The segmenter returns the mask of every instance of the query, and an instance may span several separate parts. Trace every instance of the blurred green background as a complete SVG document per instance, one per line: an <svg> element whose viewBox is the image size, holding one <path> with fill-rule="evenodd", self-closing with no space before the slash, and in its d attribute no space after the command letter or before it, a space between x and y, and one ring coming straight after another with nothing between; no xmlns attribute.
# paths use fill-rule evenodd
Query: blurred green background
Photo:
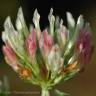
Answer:
<svg viewBox="0 0 96 96"><path fill-rule="evenodd" d="M96 1L90 0L63 0L65 1L57 0L0 0L0 79L2 79L5 74L7 76L9 80L10 88L11 92L34 92L31 94L20 94L23 96L40 96L40 88L36 86L26 83L18 77L16 73L5 63L4 58L2 52L2 47L3 43L1 39L1 35L3 30L3 25L4 21L8 15L10 15L12 19L13 24L15 25L16 15L17 17L17 12L19 7L22 6L22 7L27 25L29 26L30 23L32 23L32 16L35 8L37 8L39 12L41 15L41 24L42 24L41 28L43 29L48 23L47 16L51 7L53 7L55 15L59 15L61 17L65 20L64 22L66 25L66 11L70 11L76 19L81 14L83 14L85 19L91 24L93 37L94 47L96 44L96 6ZM86 67L85 71L79 74L72 79L68 81L65 83L61 83L55 87L63 91L67 92L71 94L71 96L96 96L96 47L90 63L86 65ZM20 95L19 93L17 94L11 94L11 96L16 96ZM54 95L51 91L52 95L53 96L55 96Z"/></svg>

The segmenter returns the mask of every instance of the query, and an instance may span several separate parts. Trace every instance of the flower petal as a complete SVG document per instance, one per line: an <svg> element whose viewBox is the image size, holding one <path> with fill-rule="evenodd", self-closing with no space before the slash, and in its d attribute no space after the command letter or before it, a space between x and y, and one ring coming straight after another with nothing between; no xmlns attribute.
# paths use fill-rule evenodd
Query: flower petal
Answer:
<svg viewBox="0 0 96 96"><path fill-rule="evenodd" d="M49 56L48 55L53 45L53 38L51 37L52 36L48 34L47 30L44 30L42 33L39 44L40 48L44 55L45 53L45 56Z"/></svg>
<svg viewBox="0 0 96 96"><path fill-rule="evenodd" d="M53 77L54 75L55 74L59 73L61 68L63 64L64 59L61 57L61 53L60 49L58 45L54 45L51 50L50 54L48 56L48 62L49 68L52 72Z"/></svg>
<svg viewBox="0 0 96 96"><path fill-rule="evenodd" d="M37 36L37 39L41 38L40 37L41 32L39 23L40 19L40 16L37 10L37 9L34 11L33 22L35 26L36 30L37 34L36 32Z"/></svg>
<svg viewBox="0 0 96 96"><path fill-rule="evenodd" d="M35 56L37 46L36 45L36 33L34 29L33 29L31 33L29 35L26 40L26 45L29 56L31 57Z"/></svg>
<svg viewBox="0 0 96 96"><path fill-rule="evenodd" d="M53 9L51 7L50 12L48 16L48 18L50 25L50 33L53 37L54 35L54 30L55 18L53 14Z"/></svg>
<svg viewBox="0 0 96 96"><path fill-rule="evenodd" d="M93 46L92 48L92 41L91 30L89 24L88 23L80 30L79 35L77 39L76 46L76 50L78 53L79 54L81 63L85 64L89 62L91 58Z"/></svg>
<svg viewBox="0 0 96 96"><path fill-rule="evenodd" d="M14 52L11 47L7 44L6 46L3 46L3 54L4 52L6 62L12 67L14 71L17 71L18 70L18 66L16 56Z"/></svg>
<svg viewBox="0 0 96 96"><path fill-rule="evenodd" d="M22 8L20 7L17 15L16 26L17 30L22 33L23 32L24 37L27 37L28 33L29 32L26 24L24 18L22 10Z"/></svg>
<svg viewBox="0 0 96 96"><path fill-rule="evenodd" d="M57 35L59 46L60 44L61 49L64 49L66 43L68 39L68 31L66 27L62 25L58 31L59 31Z"/></svg>

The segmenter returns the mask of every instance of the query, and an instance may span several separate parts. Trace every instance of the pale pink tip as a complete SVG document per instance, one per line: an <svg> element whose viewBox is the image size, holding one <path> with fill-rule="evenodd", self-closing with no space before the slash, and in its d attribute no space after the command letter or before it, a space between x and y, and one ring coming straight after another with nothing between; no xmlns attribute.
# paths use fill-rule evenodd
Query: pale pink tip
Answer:
<svg viewBox="0 0 96 96"><path fill-rule="evenodd" d="M3 47L3 52L5 56L7 59L7 63L9 63L9 65L15 65L17 60L16 61L16 56L12 48L8 45L4 46Z"/></svg>
<svg viewBox="0 0 96 96"><path fill-rule="evenodd" d="M27 38L26 43L27 50L30 57L33 57L35 55L36 51L36 34L35 30L32 30L32 31Z"/></svg>
<svg viewBox="0 0 96 96"><path fill-rule="evenodd" d="M39 43L40 48L45 56L49 56L48 55L53 45L53 40L52 36L48 34L47 30L44 30L41 35L41 37Z"/></svg>

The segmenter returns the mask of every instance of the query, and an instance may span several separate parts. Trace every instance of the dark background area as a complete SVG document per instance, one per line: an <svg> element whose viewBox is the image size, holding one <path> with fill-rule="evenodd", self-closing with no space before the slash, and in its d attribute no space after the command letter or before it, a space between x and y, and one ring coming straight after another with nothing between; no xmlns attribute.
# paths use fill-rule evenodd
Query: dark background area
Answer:
<svg viewBox="0 0 96 96"><path fill-rule="evenodd" d="M0 79L2 79L4 75L7 75L8 77L11 90L12 91L31 91L35 94L32 95L27 94L29 96L40 96L40 94L36 94L36 93L40 92L40 88L26 83L18 77L14 71L5 63L2 53L2 45L3 43L1 39L1 34L3 30L3 24L7 16L10 16L12 19L13 24L15 25L15 22L17 14L18 8L21 6L23 10L24 15L27 25L29 26L30 23L32 23L32 16L35 9L37 8L41 16L41 22L40 20L41 25L41 29L43 29L47 26L48 22L47 17L49 13L51 6L54 10L54 14L55 16L58 15L63 19L66 26L66 11L68 11L72 13L75 19L81 14L83 14L85 19L89 22L90 22L92 28L93 40L95 46L96 44L96 6L96 1L94 0L0 0ZM96 52L94 49L94 53L92 59L90 63L86 65L86 69L83 73L79 74L74 78L70 80L65 83L61 83L55 87L63 91L67 92L71 94L71 96L96 96ZM18 96L17 94L13 94L10 96ZM27 96L27 95L22 94L22 96ZM53 94L52 96L54 96Z"/></svg>

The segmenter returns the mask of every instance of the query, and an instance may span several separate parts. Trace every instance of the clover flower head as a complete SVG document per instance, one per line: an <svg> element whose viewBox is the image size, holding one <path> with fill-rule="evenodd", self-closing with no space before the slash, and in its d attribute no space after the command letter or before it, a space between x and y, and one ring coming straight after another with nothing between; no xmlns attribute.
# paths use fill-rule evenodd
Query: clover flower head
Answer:
<svg viewBox="0 0 96 96"><path fill-rule="evenodd" d="M80 65L83 66L84 64L89 62L92 54L93 45L92 44L92 38L90 24L85 22L83 17L81 14L78 18L77 23L74 19L71 13L67 11L67 21L68 26L63 25L63 20L58 17L53 16L53 11L52 7L48 16L49 24L48 28L47 28L42 31L41 31L39 22L40 20L40 16L37 10L37 8L35 11L33 15L33 20L34 26L31 26L31 30L28 29L23 16L22 8L19 8L16 21L16 30L14 27L11 22L9 15L5 21L4 26L4 30L2 33L2 38L5 44L3 47L3 51L5 58L6 61L21 78L30 82L31 83L38 85L43 89L46 90L42 92L42 96L49 96L49 93L45 91L53 86L57 84L62 80L66 81L72 77L80 71L81 69Z"/></svg>

